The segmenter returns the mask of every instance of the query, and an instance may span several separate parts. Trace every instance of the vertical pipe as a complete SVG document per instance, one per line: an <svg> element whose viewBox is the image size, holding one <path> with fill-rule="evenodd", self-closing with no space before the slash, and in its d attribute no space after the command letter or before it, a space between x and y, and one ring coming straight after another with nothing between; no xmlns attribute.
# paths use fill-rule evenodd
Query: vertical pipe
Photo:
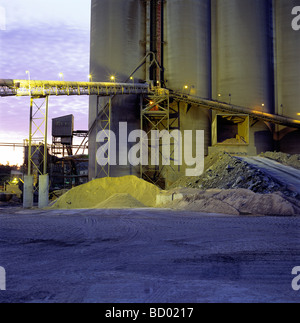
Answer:
<svg viewBox="0 0 300 323"><path fill-rule="evenodd" d="M162 66L162 2L161 0L157 0L156 11L156 44L157 60L159 65ZM157 82L161 83L161 72L160 67L157 67L157 72L156 70L157 77L156 75L157 81Z"/></svg>
<svg viewBox="0 0 300 323"><path fill-rule="evenodd" d="M141 94L140 99L140 121L141 137L141 156L143 157L144 152L143 149L144 145L143 128L143 97ZM141 161L140 166L140 178L142 178L143 170L143 165Z"/></svg>
<svg viewBox="0 0 300 323"><path fill-rule="evenodd" d="M45 105L46 103L45 112L45 122L44 145L44 165L43 174L46 175L47 173L47 162L48 154L47 145L48 127L48 112L49 96L46 96L46 100Z"/></svg>
<svg viewBox="0 0 300 323"><path fill-rule="evenodd" d="M31 162L32 144L32 131L33 113L33 99L30 95L30 119L29 132L29 136L28 153L28 176L32 175L31 174Z"/></svg>
<svg viewBox="0 0 300 323"><path fill-rule="evenodd" d="M151 0L147 0L146 3L146 53L149 53L151 50L151 31L150 33L151 27ZM150 69L151 55L148 55L147 59L146 60L146 81L149 82L150 80Z"/></svg>
<svg viewBox="0 0 300 323"><path fill-rule="evenodd" d="M109 111L108 115L109 131L109 135L111 135L111 119L112 97L110 97L109 100ZM108 149L108 158L109 160L107 168L108 166L108 177L110 177L110 164L111 160L110 162L111 150L111 139L109 136L108 141L109 142Z"/></svg>

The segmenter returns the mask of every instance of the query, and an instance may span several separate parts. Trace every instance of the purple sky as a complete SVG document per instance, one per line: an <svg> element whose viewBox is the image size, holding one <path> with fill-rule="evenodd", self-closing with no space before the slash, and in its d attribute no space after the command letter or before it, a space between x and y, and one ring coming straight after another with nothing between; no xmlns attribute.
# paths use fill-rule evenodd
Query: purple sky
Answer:
<svg viewBox="0 0 300 323"><path fill-rule="evenodd" d="M0 79L27 79L26 70L30 71L31 79L44 80L59 80L59 73L63 72L65 81L87 81L89 72L90 19L90 0L0 0ZM0 98L0 142L21 142L28 138L29 120L29 97L22 98ZM75 115L75 130L87 130L88 114L88 97L50 97L49 104L49 118L70 114ZM0 147L0 163L22 163L23 149L5 149ZM49 122L49 132L51 135L51 122Z"/></svg>

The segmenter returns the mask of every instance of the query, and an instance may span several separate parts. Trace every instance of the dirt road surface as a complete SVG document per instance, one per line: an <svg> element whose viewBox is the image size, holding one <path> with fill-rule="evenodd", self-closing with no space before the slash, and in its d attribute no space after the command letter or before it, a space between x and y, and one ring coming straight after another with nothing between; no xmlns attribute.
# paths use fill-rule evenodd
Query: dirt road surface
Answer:
<svg viewBox="0 0 300 323"><path fill-rule="evenodd" d="M300 293L292 290L292 269L296 266L300 266L300 217L240 217L147 209L139 210L107 210L45 211L4 208L0 210L0 266L5 268L7 275L6 279L7 291L0 291L0 302L40 302L44 303L63 302L137 303L236 302L300 302Z"/></svg>

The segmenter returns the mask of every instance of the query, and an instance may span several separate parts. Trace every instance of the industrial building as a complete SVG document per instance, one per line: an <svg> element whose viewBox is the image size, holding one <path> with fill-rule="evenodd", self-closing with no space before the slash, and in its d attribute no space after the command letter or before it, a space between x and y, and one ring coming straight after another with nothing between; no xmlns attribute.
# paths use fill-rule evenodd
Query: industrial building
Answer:
<svg viewBox="0 0 300 323"><path fill-rule="evenodd" d="M285 117L291 120L299 120L300 110L300 85L299 70L300 34L292 28L292 9L300 3L296 0L149 0L92 0L91 47L90 72L94 82L105 82L109 81L135 83L147 82L159 88L169 89L168 93L159 94L154 91L150 98L142 95L118 95L108 98L97 96L90 96L89 169L89 178L134 174L156 182L159 178L165 180L166 184L171 183L183 174L185 167L157 167L144 169L127 165L110 166L107 170L97 164L96 153L100 146L96 141L98 132L106 127L118 133L119 122L127 122L129 132L135 129L156 129L205 130L205 154L220 150L236 154L255 155L268 150L277 150L290 153L299 153L300 131L289 122L284 122ZM131 147L120 147L119 154L126 152ZM199 102L189 98L202 98ZM204 104L204 99L214 104ZM260 113L264 118L256 117ZM220 109L223 104L227 109ZM161 112L166 111L167 116Z"/></svg>

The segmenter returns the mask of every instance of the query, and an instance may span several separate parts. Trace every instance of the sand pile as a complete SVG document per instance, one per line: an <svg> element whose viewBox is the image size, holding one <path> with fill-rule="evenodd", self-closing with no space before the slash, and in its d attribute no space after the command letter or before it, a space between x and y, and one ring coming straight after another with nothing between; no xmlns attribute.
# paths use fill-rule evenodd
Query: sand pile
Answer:
<svg viewBox="0 0 300 323"><path fill-rule="evenodd" d="M287 216L300 215L300 200L293 198L287 198L284 194L280 192L269 194L259 194L246 189L240 189L226 190L214 189L203 191L188 189L179 189L161 193L161 195L169 196L174 201L166 201L166 204L160 206L181 210L187 210L206 213L215 213L237 215L274 215Z"/></svg>
<svg viewBox="0 0 300 323"><path fill-rule="evenodd" d="M142 208L146 206L126 192L121 194L119 193L113 195L106 200L98 204L95 208L98 209L107 209L114 208L118 209L135 208Z"/></svg>
<svg viewBox="0 0 300 323"><path fill-rule="evenodd" d="M88 183L74 188L59 198L52 207L56 209L72 209L107 208L123 207L123 205L135 205L132 207L138 207L137 205L149 207L154 207L156 204L156 197L160 190L154 185L134 176L124 176L126 177L97 179ZM128 200L125 202L127 196Z"/></svg>

